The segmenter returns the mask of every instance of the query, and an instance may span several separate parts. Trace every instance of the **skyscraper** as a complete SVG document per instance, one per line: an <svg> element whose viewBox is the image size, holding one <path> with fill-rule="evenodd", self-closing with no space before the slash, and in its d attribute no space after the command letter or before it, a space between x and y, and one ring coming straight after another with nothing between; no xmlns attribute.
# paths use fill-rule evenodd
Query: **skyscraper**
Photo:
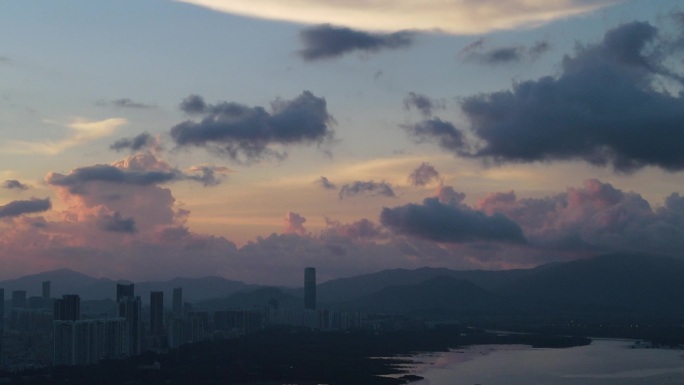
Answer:
<svg viewBox="0 0 684 385"><path fill-rule="evenodd" d="M173 289L172 307L173 317L176 318L182 318L183 312L183 306L182 287L178 287Z"/></svg>
<svg viewBox="0 0 684 385"><path fill-rule="evenodd" d="M77 295L63 295L62 299L58 299L54 301L53 310L53 319L63 321L75 321L80 320L80 297Z"/></svg>
<svg viewBox="0 0 684 385"><path fill-rule="evenodd" d="M118 316L126 320L127 328L128 354L132 356L139 355L142 350L142 328L141 315L142 309L140 297L132 297L124 296L118 303Z"/></svg>
<svg viewBox="0 0 684 385"><path fill-rule="evenodd" d="M117 284L117 291L116 293L117 297L117 302L119 302L123 300L121 299L128 298L133 299L134 297L134 284Z"/></svg>
<svg viewBox="0 0 684 385"><path fill-rule="evenodd" d="M22 290L16 290L12 292L12 308L14 309L25 308L26 306L27 298L26 291Z"/></svg>
<svg viewBox="0 0 684 385"><path fill-rule="evenodd" d="M304 285L304 308L307 310L316 310L316 269L312 267L305 268Z"/></svg>
<svg viewBox="0 0 684 385"><path fill-rule="evenodd" d="M51 281L47 280L49 281L43 281L42 284L42 298L43 300L47 300L51 298Z"/></svg>
<svg viewBox="0 0 684 385"><path fill-rule="evenodd" d="M0 288L0 332L4 331L4 320L5 312L4 305L5 303L4 288ZM1 340L0 343L1 345Z"/></svg>
<svg viewBox="0 0 684 385"><path fill-rule="evenodd" d="M151 307L150 318L150 327L151 335L155 336L159 336L164 333L163 320L163 291L154 291L150 293L150 303Z"/></svg>

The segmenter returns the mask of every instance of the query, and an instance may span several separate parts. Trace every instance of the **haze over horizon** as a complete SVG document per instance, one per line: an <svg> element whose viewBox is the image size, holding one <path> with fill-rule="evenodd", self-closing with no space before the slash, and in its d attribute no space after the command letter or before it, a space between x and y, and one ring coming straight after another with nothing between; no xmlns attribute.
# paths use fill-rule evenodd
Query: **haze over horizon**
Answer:
<svg viewBox="0 0 684 385"><path fill-rule="evenodd" d="M320 1L144 0L133 2L71 0L59 2L0 2L0 96L0 261L0 281L65 267L93 276L135 281L214 276L256 284L300 285L305 266L316 266L320 281L396 268L511 269L576 259L609 252L641 252L684 257L684 10L677 1L610 0L503 1L409 4Z"/></svg>

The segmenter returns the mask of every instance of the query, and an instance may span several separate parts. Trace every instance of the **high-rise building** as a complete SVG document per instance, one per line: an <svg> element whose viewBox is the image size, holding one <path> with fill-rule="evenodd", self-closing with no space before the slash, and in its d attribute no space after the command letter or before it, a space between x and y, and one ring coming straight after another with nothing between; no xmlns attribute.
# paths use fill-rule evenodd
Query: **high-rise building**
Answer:
<svg viewBox="0 0 684 385"><path fill-rule="evenodd" d="M5 303L4 288L0 288L0 332L4 331L4 320L5 312L4 305Z"/></svg>
<svg viewBox="0 0 684 385"><path fill-rule="evenodd" d="M53 307L53 320L70 321L75 321L80 320L80 297L77 295L63 295L61 299L55 299Z"/></svg>
<svg viewBox="0 0 684 385"><path fill-rule="evenodd" d="M43 281L42 284L42 298L45 300L47 300L51 298L51 281L47 280L49 281Z"/></svg>
<svg viewBox="0 0 684 385"><path fill-rule="evenodd" d="M316 310L316 269L312 267L305 268L304 281L304 308L307 310Z"/></svg>
<svg viewBox="0 0 684 385"><path fill-rule="evenodd" d="M173 318L182 318L183 314L183 304L182 287L178 287L173 289L172 308Z"/></svg>
<svg viewBox="0 0 684 385"><path fill-rule="evenodd" d="M16 290L12 292L12 308L15 309L25 308L27 304L27 298L26 291L22 290Z"/></svg>
<svg viewBox="0 0 684 385"><path fill-rule="evenodd" d="M150 294L150 304L151 308L150 313L150 327L151 335L155 336L159 336L164 334L163 320L164 313L163 312L163 291L152 291Z"/></svg>
<svg viewBox="0 0 684 385"><path fill-rule="evenodd" d="M128 354L132 356L139 355L142 350L142 336L141 305L141 301L139 296L133 297L124 296L118 303L118 316L125 319L128 327L127 333L128 347Z"/></svg>
<svg viewBox="0 0 684 385"><path fill-rule="evenodd" d="M134 297L134 284L117 284L117 290L116 295L117 302L121 302L124 298L128 298L133 299Z"/></svg>

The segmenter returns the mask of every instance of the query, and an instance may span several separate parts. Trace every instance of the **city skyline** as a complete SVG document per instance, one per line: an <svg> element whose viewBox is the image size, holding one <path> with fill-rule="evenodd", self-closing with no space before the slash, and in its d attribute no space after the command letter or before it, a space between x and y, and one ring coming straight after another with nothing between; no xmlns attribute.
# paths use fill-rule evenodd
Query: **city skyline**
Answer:
<svg viewBox="0 0 684 385"><path fill-rule="evenodd" d="M134 281L213 276L257 284L300 285L303 268L316 265L317 282L397 268L503 269L526 268L619 250L684 257L684 154L684 70L684 11L677 1L547 1L536 5L521 1L447 5L435 1L426 6L301 1L292 3L219 1L206 0L118 2L73 0L36 6L25 2L0 2L0 71L6 81L0 85L0 160L0 281L65 267L96 277Z"/></svg>

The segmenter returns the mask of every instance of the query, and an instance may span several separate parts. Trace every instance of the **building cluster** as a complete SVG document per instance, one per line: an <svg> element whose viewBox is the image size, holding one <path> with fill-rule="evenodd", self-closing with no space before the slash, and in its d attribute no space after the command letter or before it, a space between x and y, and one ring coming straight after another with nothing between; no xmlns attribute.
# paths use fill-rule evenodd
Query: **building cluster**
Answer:
<svg viewBox="0 0 684 385"><path fill-rule="evenodd" d="M5 314L4 290L0 288L0 347L0 368L11 371L51 365L84 365L93 364L105 359L115 359L138 355L146 350L162 351L182 345L214 338L229 338L255 332L274 325L310 328L324 330L344 330L361 326L361 314L354 312L342 312L316 308L316 272L314 268L306 268L304 276L304 307L290 308L280 307L278 299L272 299L261 307L246 309L227 309L213 312L193 311L191 304L183 302L183 288L173 288L170 310L165 304L163 291L150 292L149 305L143 308L141 297L135 294L135 284L116 284L116 308L108 312L96 314L82 309L80 297L75 294L64 295L60 298L51 298L49 281L42 282L42 297L27 297L25 290L16 290L12 292L7 314Z"/></svg>

